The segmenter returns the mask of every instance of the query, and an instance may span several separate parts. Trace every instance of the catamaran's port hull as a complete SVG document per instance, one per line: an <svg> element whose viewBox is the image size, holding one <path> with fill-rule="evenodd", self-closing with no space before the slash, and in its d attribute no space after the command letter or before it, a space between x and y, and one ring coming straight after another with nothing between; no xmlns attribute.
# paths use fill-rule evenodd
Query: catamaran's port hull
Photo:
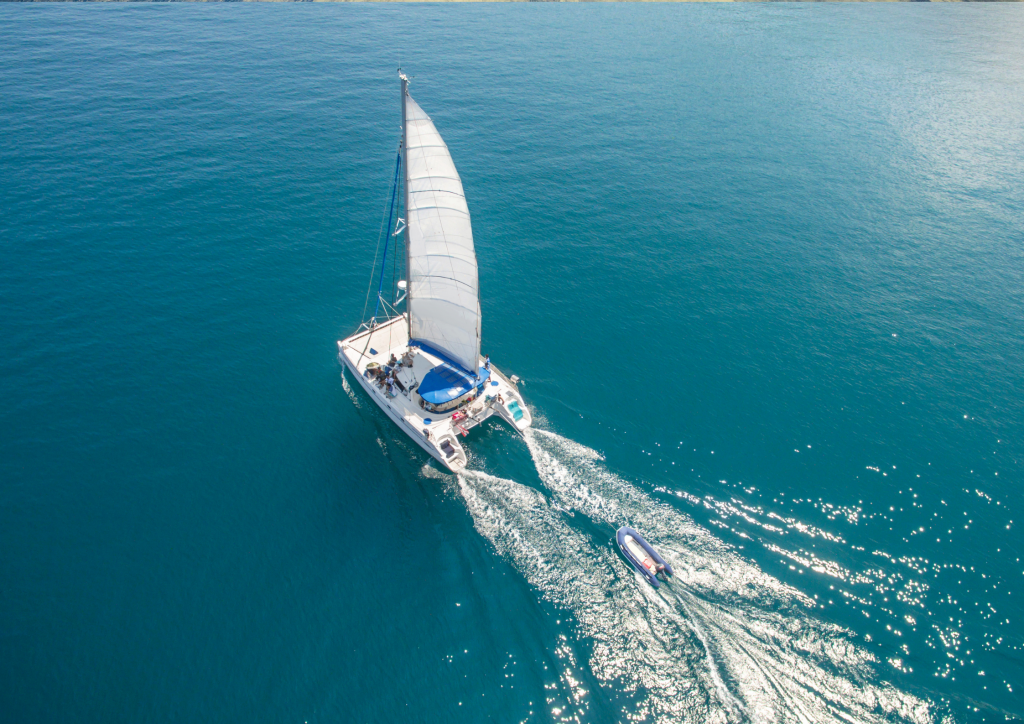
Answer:
<svg viewBox="0 0 1024 724"><path fill-rule="evenodd" d="M530 413L514 385L492 365L492 376L481 396L460 410L469 415L461 420L453 420L454 410L442 413L427 412L420 405L420 399L412 389L391 397L366 376L367 366L373 362L383 366L393 354L400 359L408 348L407 327L404 314L377 326L371 331L364 330L338 342L340 360L370 398L417 444L450 471L459 472L467 465L467 454L459 440L461 429L470 429L496 414L522 434L533 422ZM428 352L416 350L420 358L412 369L426 369L441 362Z"/></svg>
<svg viewBox="0 0 1024 724"><path fill-rule="evenodd" d="M429 444L419 432L402 417L395 413L387 403L378 399L382 394L365 377L357 372L349 361L342 355L346 368L356 380L370 398L374 400L390 419L397 425L418 445L452 472L457 472L465 467L465 461L459 461L463 464L452 464L445 460L435 446Z"/></svg>

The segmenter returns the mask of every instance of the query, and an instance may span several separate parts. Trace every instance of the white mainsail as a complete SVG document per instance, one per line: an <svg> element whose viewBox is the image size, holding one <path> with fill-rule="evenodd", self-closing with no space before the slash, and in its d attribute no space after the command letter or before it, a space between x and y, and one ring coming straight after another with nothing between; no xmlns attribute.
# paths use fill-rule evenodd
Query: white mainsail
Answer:
<svg viewBox="0 0 1024 724"><path fill-rule="evenodd" d="M386 210L388 234L405 233L406 283L398 282L398 288L407 292L390 303L384 298L382 285L387 267L387 249L378 275L375 262L371 284L376 276L379 303L384 304L386 316L380 321L377 311L351 335L338 343L340 358L351 377L370 397L413 441L451 472L457 473L466 468L469 458L461 440L473 428L495 415L524 435L533 419L518 389L516 376L505 377L494 365L480 375L481 316L478 287L478 273L469 212L460 179L447 147L430 119L407 94L408 79L400 72L403 136L395 171L404 166L404 226L390 231L397 194L393 185ZM407 314L393 314L403 299L407 301Z"/></svg>
<svg viewBox="0 0 1024 724"><path fill-rule="evenodd" d="M405 238L408 288L409 340L423 342L442 352L470 372L476 373L479 366L481 329L477 263L474 248L470 216L461 181L447 147L430 118L408 94L404 77L402 87L405 161L406 217Z"/></svg>

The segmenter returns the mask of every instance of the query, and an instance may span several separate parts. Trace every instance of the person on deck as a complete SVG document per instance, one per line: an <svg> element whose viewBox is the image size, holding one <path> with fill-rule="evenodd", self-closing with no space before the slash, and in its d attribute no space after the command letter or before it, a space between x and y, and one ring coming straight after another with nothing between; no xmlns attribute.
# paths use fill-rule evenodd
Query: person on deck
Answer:
<svg viewBox="0 0 1024 724"><path fill-rule="evenodd" d="M491 364L489 355L485 356L484 368L489 372L491 368Z"/></svg>

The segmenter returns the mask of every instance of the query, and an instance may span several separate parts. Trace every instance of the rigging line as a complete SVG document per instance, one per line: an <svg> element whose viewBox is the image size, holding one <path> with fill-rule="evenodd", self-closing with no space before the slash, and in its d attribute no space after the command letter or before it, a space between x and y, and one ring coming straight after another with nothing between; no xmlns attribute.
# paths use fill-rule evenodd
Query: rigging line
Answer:
<svg viewBox="0 0 1024 724"><path fill-rule="evenodd" d="M392 184L391 193L391 200L388 207L388 218L387 227L389 235L385 241L384 256L382 263L381 277L377 297L377 308L379 311L380 299L380 284L382 284L384 270L386 267L386 255L388 243L390 239L390 230L391 214L394 207L395 195L397 191L398 174L401 163L402 142L400 139L396 159L396 167ZM376 326L376 309L374 316L369 325L369 330L366 343L359 357L359 361L364 357L372 339L374 330ZM372 267L366 302L364 304L363 317L365 320L365 312L368 301L369 292L372 285L373 268ZM376 263L376 253L375 251L374 268ZM378 250L379 248L379 238L378 240Z"/></svg>
<svg viewBox="0 0 1024 724"><path fill-rule="evenodd" d="M397 315L397 309L391 305L385 300L382 299L382 303L385 307L385 311L388 312L389 310ZM393 317L388 320L388 321L392 321ZM381 324L388 324L385 322Z"/></svg>
<svg viewBox="0 0 1024 724"><path fill-rule="evenodd" d="M400 213L396 222L396 230L392 235L396 238L395 245L393 252L392 300L397 300L398 296L397 291L397 267L399 243L398 232L397 228L402 220ZM401 213L402 205L403 193L405 189L404 179L405 173L397 173L395 181L396 185L396 210ZM404 139L399 141L404 144ZM406 217L409 213L406 209Z"/></svg>
<svg viewBox="0 0 1024 724"><path fill-rule="evenodd" d="M396 325L390 324L388 328L389 336L388 345L389 355L393 347L393 332Z"/></svg>
<svg viewBox="0 0 1024 724"><path fill-rule="evenodd" d="M397 270L398 248L398 243L396 239L396 247L393 253L392 295L392 300L397 300Z"/></svg>
<svg viewBox="0 0 1024 724"><path fill-rule="evenodd" d="M361 314L361 321L365 320L365 313L368 306L368 300L372 285L373 272L375 268L378 253L379 253L381 237L384 229L384 215L382 211L382 224L378 236L377 245L375 251L375 256L368 283L368 287L363 310ZM399 139L396 155L400 155L403 140ZM384 197L387 198L387 193Z"/></svg>
<svg viewBox="0 0 1024 724"><path fill-rule="evenodd" d="M397 300L397 270L398 248L398 239L396 234L396 238L395 247L393 251L393 255L392 296L392 300ZM392 335L395 324L389 327L389 349L391 349L393 345ZM397 310L393 305L392 309L397 315ZM398 225L398 221L396 221L396 226ZM400 200L396 203L400 204ZM390 305L385 304L386 307Z"/></svg>
<svg viewBox="0 0 1024 724"><path fill-rule="evenodd" d="M391 220L393 215L395 200L397 193L398 179L399 171L401 167L401 143L396 161L396 165L392 189L391 201L388 208L388 220L386 228L388 229L388 236L385 241L383 256L378 288L377 302L374 315L375 320L380 307L380 296L382 289L384 273L386 268L386 259L387 251L391 236Z"/></svg>
<svg viewBox="0 0 1024 724"><path fill-rule="evenodd" d="M397 229L393 235L396 239L393 255L392 296L392 300L397 300L398 296L397 291L397 266L399 242ZM401 195L396 191L398 210L401 211ZM401 177L397 182L399 186L399 191L401 188ZM396 228L401 221L400 215L396 223Z"/></svg>
<svg viewBox="0 0 1024 724"><path fill-rule="evenodd" d="M393 270L392 281L393 293L392 300L397 300L397 278L398 240L397 230L393 235L396 239L393 254ZM401 197L399 193L402 187L402 183L401 179L404 174L396 174L396 207L397 211L401 211ZM393 324L389 326L389 336L388 347L390 351L393 346L393 334L395 325ZM396 214L397 218L395 224L396 230L399 225L401 217ZM397 314L397 309L392 305L391 310ZM385 309L389 306L385 301Z"/></svg>

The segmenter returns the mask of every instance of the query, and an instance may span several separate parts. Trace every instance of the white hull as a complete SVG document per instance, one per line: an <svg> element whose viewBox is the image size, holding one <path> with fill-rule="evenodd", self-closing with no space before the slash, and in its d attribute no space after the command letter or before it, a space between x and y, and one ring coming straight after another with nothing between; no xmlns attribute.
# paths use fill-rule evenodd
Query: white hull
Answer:
<svg viewBox="0 0 1024 724"><path fill-rule="evenodd" d="M393 354L400 359L408 348L407 323L403 315L377 326L372 332L364 330L338 342L340 360L372 400L415 442L450 471L458 472L467 465L467 456L459 437L494 414L498 415L520 433L530 426L532 418L515 385L492 366L492 376L479 397L459 409L466 417L455 421L456 410L438 413L425 411L414 388L391 397L366 375L367 366L373 361L383 366ZM417 350L417 362L409 369L413 375L439 364L440 360L428 352Z"/></svg>

